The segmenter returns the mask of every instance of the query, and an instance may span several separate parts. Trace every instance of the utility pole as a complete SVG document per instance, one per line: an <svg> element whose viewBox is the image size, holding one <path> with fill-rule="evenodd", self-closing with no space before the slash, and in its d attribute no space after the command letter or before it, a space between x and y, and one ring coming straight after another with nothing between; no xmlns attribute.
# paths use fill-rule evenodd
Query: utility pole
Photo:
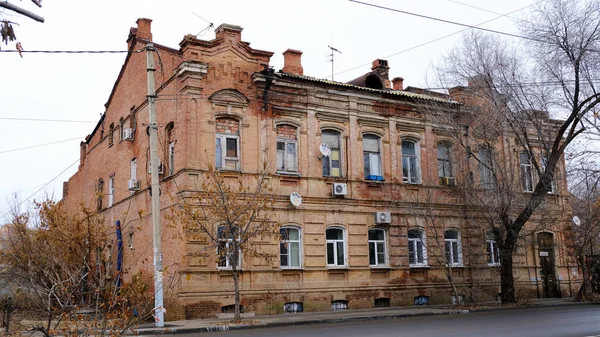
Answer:
<svg viewBox="0 0 600 337"><path fill-rule="evenodd" d="M155 49L152 43L147 43L146 48L147 63L148 99L149 123L148 127L150 142L151 189L152 224L153 234L154 270L155 305L154 314L156 327L164 327L163 288L163 272L162 261L161 238L160 215L160 200L159 173L158 144L157 134L158 130L156 112L156 105L155 82L154 73L155 71L153 54Z"/></svg>

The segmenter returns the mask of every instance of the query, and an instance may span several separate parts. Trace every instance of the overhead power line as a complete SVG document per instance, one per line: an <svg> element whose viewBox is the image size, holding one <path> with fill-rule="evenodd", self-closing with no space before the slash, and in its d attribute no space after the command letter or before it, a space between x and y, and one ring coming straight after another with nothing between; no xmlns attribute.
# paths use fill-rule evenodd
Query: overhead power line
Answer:
<svg viewBox="0 0 600 337"><path fill-rule="evenodd" d="M64 140L46 143L25 147L13 149L8 150L0 151L0 155L1 154L23 150L51 145L70 141L83 139L83 137L76 137L78 138L73 138Z"/></svg>
<svg viewBox="0 0 600 337"><path fill-rule="evenodd" d="M47 186L55 180L61 176L68 170L77 163L80 162L78 158L76 161L71 164L57 175L38 189L18 204L13 207L7 212L3 214L0 218L6 218L9 214L13 212L17 209L24 203L30 199ZM10 219L7 220L10 221Z"/></svg>
<svg viewBox="0 0 600 337"><path fill-rule="evenodd" d="M4 117L0 117L0 120L24 121L48 122L53 122L74 123L97 123L97 121L74 120L53 119L28 118L22 118Z"/></svg>
<svg viewBox="0 0 600 337"><path fill-rule="evenodd" d="M115 53L128 53L128 51L124 50L67 50L21 50L20 53L35 53L58 54L62 53L71 54L94 54ZM0 50L0 53L19 53L19 50Z"/></svg>

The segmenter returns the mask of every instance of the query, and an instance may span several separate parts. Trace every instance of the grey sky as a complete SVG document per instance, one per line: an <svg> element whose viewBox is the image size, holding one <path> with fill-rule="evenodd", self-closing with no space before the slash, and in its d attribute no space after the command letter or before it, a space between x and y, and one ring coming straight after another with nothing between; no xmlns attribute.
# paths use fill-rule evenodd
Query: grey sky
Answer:
<svg viewBox="0 0 600 337"><path fill-rule="evenodd" d="M44 17L47 21L42 24L18 15L0 16L19 23L15 28L18 39L26 50L125 50L129 30L141 16L152 19L153 42L176 48L185 34L196 34L207 28L208 22L237 24L243 27L242 38L255 48L275 52L270 64L279 70L283 62L282 52L289 48L303 50L302 60L305 76L331 77L331 65L328 61L329 44L343 52L335 55L335 81L348 81L370 70L370 63L377 58L388 58L391 77L405 77L404 85L426 87L431 65L457 41L459 34L420 46L425 43L461 31L463 27L379 9L343 0L261 1L237 0L202 1L184 0L158 1L153 0L87 1L76 0L43 1L43 8L37 9L29 0L14 2ZM51 194L58 200L62 194L62 183L78 169L79 142L91 132L104 107L126 54L41 54L25 53L21 59L17 53L0 53L0 190L0 216L4 216L14 205L12 197L16 192L24 210L32 200ZM481 27L512 33L516 32L514 20L500 16L531 5L534 1L429 0L417 1L370 0L371 3L472 25L495 19ZM41 121L20 121L13 118L54 120L89 121L93 123ZM198 37L207 40L214 38L214 29ZM16 47L12 44L0 46L1 50L12 50ZM525 10L511 15L516 16L524 14ZM31 147L52 142L47 146Z"/></svg>

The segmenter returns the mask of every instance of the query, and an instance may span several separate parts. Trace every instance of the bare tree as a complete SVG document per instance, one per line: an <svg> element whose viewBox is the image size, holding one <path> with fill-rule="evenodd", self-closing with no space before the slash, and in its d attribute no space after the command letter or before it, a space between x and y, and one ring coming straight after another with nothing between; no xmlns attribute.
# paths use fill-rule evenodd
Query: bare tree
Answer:
<svg viewBox="0 0 600 337"><path fill-rule="evenodd" d="M240 288L239 279L242 260L253 257L268 259L274 257L270 251L261 251L261 245L254 245L252 241L261 238L269 238L278 237L277 225L271 220L271 212L275 197L270 188L268 180L264 173L257 176L243 176L237 173L228 173L213 169L209 169L204 175L202 182L193 196L183 199L178 203L180 207L174 218L183 222L187 236L200 235L205 243L204 248L195 253L201 256L215 256L218 268L230 271L233 279L235 303L234 321L241 321L240 306Z"/></svg>
<svg viewBox="0 0 600 337"><path fill-rule="evenodd" d="M483 183L481 190L489 197L481 198L482 209L493 217L493 221L500 230L498 245L501 253L501 297L503 303L515 303L515 294L512 257L520 232L554 188L565 149L579 136L586 131L586 123L593 119L593 113L600 100L597 90L598 69L597 64L600 57L600 1L547 0L540 3L527 19L520 23L523 44L510 44L496 36L469 33L456 48L444 57L443 65L437 69L444 87L454 87L450 92L452 98L466 104L455 119L454 134L473 161L477 163ZM533 172L514 172L514 165L524 163ZM469 87L455 87L469 80ZM522 181L528 176L536 176L532 181ZM528 194L523 194L523 184L527 184ZM513 150L519 150L518 159Z"/></svg>

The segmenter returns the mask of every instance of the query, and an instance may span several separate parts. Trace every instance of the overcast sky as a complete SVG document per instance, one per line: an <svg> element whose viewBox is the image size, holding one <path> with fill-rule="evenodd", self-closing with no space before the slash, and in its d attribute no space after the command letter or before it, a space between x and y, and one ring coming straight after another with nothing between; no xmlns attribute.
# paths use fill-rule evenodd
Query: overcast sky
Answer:
<svg viewBox="0 0 600 337"><path fill-rule="evenodd" d="M428 87L426 77L431 71L431 65L455 44L464 27L368 6L344 0L309 0L297 1L277 0L159 1L151 0L61 1L43 0L43 8L39 9L28 0L9 1L44 17L46 23L39 23L19 15L0 15L0 19L6 19L19 23L15 30L24 50L67 50L124 51L130 27L135 27L137 19L143 17L152 19L153 42L177 49L184 35L205 32L199 38L209 40L214 38L214 30L207 30L210 21L216 27L223 22L243 26L242 39L255 48L275 52L270 64L278 71L283 63L282 52L289 48L303 50L302 61L305 75L331 78L328 44L342 51L335 55L335 80L345 82L369 71L371 62L378 58L388 59L390 67L390 78L402 76L405 86ZM25 53L21 59L17 53L0 52L0 223L7 220L6 215L14 206L14 194L24 210L33 199L40 199L47 195L59 200L62 195L62 185L78 168L79 142L92 131L101 114L125 58L126 54L71 54ZM512 33L516 32L514 17L522 17L534 1L423 0L419 1L364 0L373 4L470 25L485 23L480 27ZM2 51L15 49L14 43L0 45ZM14 119L35 119L39 121Z"/></svg>

